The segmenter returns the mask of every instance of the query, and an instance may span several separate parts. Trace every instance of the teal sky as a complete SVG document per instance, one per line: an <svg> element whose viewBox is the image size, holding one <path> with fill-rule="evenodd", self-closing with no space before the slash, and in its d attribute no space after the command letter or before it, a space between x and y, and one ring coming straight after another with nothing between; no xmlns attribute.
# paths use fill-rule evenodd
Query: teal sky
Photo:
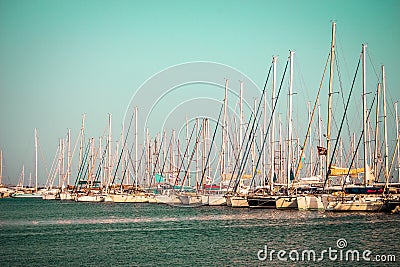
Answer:
<svg viewBox="0 0 400 267"><path fill-rule="evenodd" d="M296 63L302 72L300 78L307 89L305 93L298 92L298 100L301 105L314 99L329 49L332 19L337 21L338 43L342 49L349 76L346 80L351 80L363 43L367 43L371 60L379 68L382 63L386 65L388 98L392 110L392 103L400 99L400 83L398 76L400 57L398 51L400 40L400 1L186 1L120 1L0 0L0 147L3 151L5 166L5 182L16 183L23 163L26 169L26 177L33 168L33 130L38 127L40 147L49 168L57 148L58 139L66 135L67 129L71 128L74 141L78 133L82 114L86 113L87 136L99 137L107 125L108 113L113 114L113 125L114 135L119 135L125 111L133 94L147 78L170 66L191 61L207 61L218 62L236 68L253 80L261 88L273 55L279 55L282 68L290 50L296 50ZM41 184L45 181L45 172L41 166ZM373 77L369 91L373 91L375 86Z"/></svg>

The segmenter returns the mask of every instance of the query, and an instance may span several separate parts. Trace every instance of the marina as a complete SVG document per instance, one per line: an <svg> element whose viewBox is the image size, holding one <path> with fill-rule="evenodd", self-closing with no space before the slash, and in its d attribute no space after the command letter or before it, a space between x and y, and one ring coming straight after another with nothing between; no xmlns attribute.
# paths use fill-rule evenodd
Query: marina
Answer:
<svg viewBox="0 0 400 267"><path fill-rule="evenodd" d="M331 3L253 1L249 3L238 1L175 1L151 3L144 1L20 1L2 0L0 7L0 108L0 266L323 266L395 266L400 259L399 241L400 199L400 127L398 105L400 99L397 48L398 3L392 0L374 3L355 3L341 0Z"/></svg>
<svg viewBox="0 0 400 267"><path fill-rule="evenodd" d="M210 117L194 118L190 124L187 118L185 123L186 139L181 141L173 128L169 137L165 130L152 138L147 127L143 143L138 142L139 107L133 107L127 128L124 127L116 148L112 149L112 115L108 114L108 123L97 145L94 138L85 139L85 113L82 117L80 132L71 152L71 132L68 128L67 138L59 140L59 145L44 188L38 188L38 131L34 128L34 143L35 159L34 176L35 182L32 188L32 173L29 179L29 186L25 186L25 170L23 165L18 185L5 187L2 183L2 197L23 198L41 198L45 200L73 200L77 202L96 202L165 204L186 207L216 206L225 205L234 208L259 208L286 210L301 210L361 212L397 212L400 195L400 182L393 180L392 167L396 160L400 165L400 156L398 152L399 134L391 159L389 155L387 125L385 67L381 65L381 77L377 85L371 108L367 108L366 77L366 45L363 44L355 75L344 110L336 138L331 140L332 101L335 60L336 22L333 21L330 51L313 108L308 102L308 125L302 146L298 138L294 146L292 110L293 96L294 51L290 51L279 87L277 81L277 57L273 56L264 87L249 116L245 127L245 116L243 106L243 95L244 85L241 81L238 95L239 123L233 123L236 128L232 130L229 108L229 79L225 80L224 97L214 129L210 126ZM355 133L351 136L348 156L343 158L342 146L338 151L338 144L343 142L341 135L356 77L361 64L362 84L362 130L356 145ZM277 159L274 155L276 149L275 114L284 79L288 71L288 106L287 141L278 144L286 149ZM321 119L313 126L324 78L329 66L327 131L324 146L321 134ZM373 125L370 118L376 97L374 141L369 140L371 133L366 124ZM311 145L311 127L319 127L317 152ZM79 149L77 173L74 177L71 170L75 151L79 143ZM268 81L272 83L270 113L267 112L266 97ZM301 169L307 152L310 153L309 172ZM362 151L361 167L354 161ZM383 126L379 123L381 105L383 109ZM209 160L213 151L218 151L213 163ZM395 103L396 125L398 130L397 103ZM1 151L1 174L2 178L3 155ZM232 141L231 130L238 138ZM383 138L378 134L383 127ZM313 166L313 153L316 160ZM261 134L257 135L261 127Z"/></svg>

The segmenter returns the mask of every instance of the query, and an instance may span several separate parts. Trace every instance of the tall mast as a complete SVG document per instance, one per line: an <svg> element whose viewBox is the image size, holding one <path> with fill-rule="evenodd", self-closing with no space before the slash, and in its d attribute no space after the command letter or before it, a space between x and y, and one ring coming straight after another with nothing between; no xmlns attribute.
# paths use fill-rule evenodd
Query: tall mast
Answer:
<svg viewBox="0 0 400 267"><path fill-rule="evenodd" d="M399 135L399 129L398 112L397 106L398 102L394 103L395 112L396 124L396 140L398 143ZM398 182L400 182L400 146L397 146L397 153L398 171Z"/></svg>
<svg viewBox="0 0 400 267"><path fill-rule="evenodd" d="M257 137L257 132L255 127L253 134L254 138L254 140L251 144L251 148L252 164L252 171L251 173L252 177L255 177L255 175L257 172L256 168L255 155L255 145ZM258 115L257 108L257 100L258 99L254 98L254 114L255 118L257 113Z"/></svg>
<svg viewBox="0 0 400 267"><path fill-rule="evenodd" d="M24 187L24 183L25 173L24 164L22 167L22 187Z"/></svg>
<svg viewBox="0 0 400 267"><path fill-rule="evenodd" d="M278 131L279 141L279 177L278 181L279 183L283 183L283 175L284 171L283 158L283 152L282 135L282 128L281 115L282 114L278 113L278 123L279 127Z"/></svg>
<svg viewBox="0 0 400 267"><path fill-rule="evenodd" d="M98 158L100 163L101 163L99 176L101 184L103 185L105 184L104 175L104 164L105 166L103 159L102 161L103 153L102 147L103 147L102 141L102 137L99 137L99 150L97 150L101 153L98 153L99 158Z"/></svg>
<svg viewBox="0 0 400 267"><path fill-rule="evenodd" d="M203 147L202 156L203 154L202 161L202 170L205 170L206 166L204 165L206 164L207 152L206 153L207 146L206 142L207 138L207 129L208 119L206 118L204 118L202 123L203 123L202 129L203 139ZM207 182L207 178L208 174L207 172L206 180ZM196 150L197 152L197 147ZM201 184L200 186L202 186ZM197 183L196 184L197 186Z"/></svg>
<svg viewBox="0 0 400 267"><path fill-rule="evenodd" d="M313 152L312 154L313 149L311 148L313 148L312 143L312 137L310 137L309 140L310 153L309 158L310 156L310 160L309 162L310 166L309 170L310 172L309 176L311 177L312 176L313 164ZM310 123L312 119L312 117L310 103L310 101L309 100L307 104L308 108L308 119Z"/></svg>
<svg viewBox="0 0 400 267"><path fill-rule="evenodd" d="M134 109L135 117L135 162L134 166L135 166L134 170L135 178L135 186L137 186L138 182L138 168L139 170L138 161L138 108L137 105Z"/></svg>
<svg viewBox="0 0 400 267"><path fill-rule="evenodd" d="M120 159L121 166L120 170L121 174L121 180L124 181L125 181L125 183L129 185L129 176L126 176L127 172L126 173L125 166L127 161L127 155L125 147L124 137L125 125L126 124L122 123L122 127L120 140L121 146L121 154ZM125 172L125 176L124 178L124 174ZM126 178L128 179L125 179Z"/></svg>
<svg viewBox="0 0 400 267"><path fill-rule="evenodd" d="M188 118L186 115L186 146L189 147L189 133L188 122ZM187 186L190 186L190 171L188 171L187 174ZM189 168L189 155L186 155L186 160L188 168ZM196 146L196 150L197 152L197 148ZM197 133L197 128L196 131Z"/></svg>
<svg viewBox="0 0 400 267"><path fill-rule="evenodd" d="M170 151L171 158L170 159L170 167L171 177L174 179L177 177L175 177L176 171L175 158L174 147L176 146L175 131L176 130L172 130L172 139ZM174 182L175 184L175 179L174 181L173 179Z"/></svg>
<svg viewBox="0 0 400 267"><path fill-rule="evenodd" d="M225 160L226 150L227 130L227 116L228 96L228 85L229 83L227 79L226 78L225 86L224 105L224 115L223 119L222 136L222 140L221 159L221 177L225 172Z"/></svg>
<svg viewBox="0 0 400 267"><path fill-rule="evenodd" d="M81 167L83 163L83 150L84 136L84 130L85 118L85 114L83 114L82 117L82 121L80 135L80 146L79 161L79 165L78 169L81 169Z"/></svg>
<svg viewBox="0 0 400 267"><path fill-rule="evenodd" d="M289 97L289 101L288 106L289 104L288 113L288 137L287 168L287 186L289 186L290 182L290 175L292 166L291 166L293 156L292 147L292 127L293 129L292 120L292 106L293 86L293 61L294 51L290 51L290 58L289 56L290 64L290 74L289 87L289 91L288 95Z"/></svg>
<svg viewBox="0 0 400 267"><path fill-rule="evenodd" d="M147 174L148 184L150 180L150 175L151 169L150 171L151 165L150 167L151 161L150 163L151 157L150 143L149 136L149 130L150 129L146 128L146 144L147 158ZM137 188L137 185L136 186Z"/></svg>
<svg viewBox="0 0 400 267"><path fill-rule="evenodd" d="M388 153L389 155L388 148L387 129L387 120L386 101L386 88L385 83L386 85L385 79L386 81L385 70L384 65L382 65L382 80L383 98L383 102L384 122L384 133L385 153L384 157L385 169L385 180L387 180L389 175L389 166Z"/></svg>
<svg viewBox="0 0 400 267"><path fill-rule="evenodd" d="M67 167L67 185L71 184L70 183L71 167L72 156L71 153L71 129L68 129L67 140L68 149L67 156L68 160Z"/></svg>
<svg viewBox="0 0 400 267"><path fill-rule="evenodd" d="M112 180L112 114L107 114L109 115L108 136L108 142L107 140L108 146L107 152L108 154L108 161L107 166L108 174L108 178L109 184Z"/></svg>
<svg viewBox="0 0 400 267"><path fill-rule="evenodd" d="M270 190L272 191L274 186L273 185L274 181L275 167L275 111L272 115L270 140L270 158L271 168L269 184L270 186ZM272 84L271 103L271 107L274 107L275 103L276 86L277 62L277 56L273 56L273 79Z"/></svg>
<svg viewBox="0 0 400 267"><path fill-rule="evenodd" d="M366 91L366 46L364 43L362 46L362 65L363 69L362 74L362 83L363 91L362 95L363 105L362 104L363 110L363 148L364 156L363 154L364 180L364 185L367 185L367 176L368 178L367 171L367 112Z"/></svg>
<svg viewBox="0 0 400 267"><path fill-rule="evenodd" d="M1 149L0 151L0 186L2 185L3 169L3 154Z"/></svg>
<svg viewBox="0 0 400 267"><path fill-rule="evenodd" d="M321 110L320 105L318 105L318 130L319 142L319 146L322 147L322 127ZM319 156L319 174L322 178L323 174L323 157Z"/></svg>
<svg viewBox="0 0 400 267"><path fill-rule="evenodd" d="M331 130L332 112L332 103L333 87L332 82L333 84L334 61L335 55L335 46L336 22L332 22L332 34L330 64L330 70L329 85L328 104L328 108L327 129L327 133L326 138L327 142L326 161L326 172L329 173L329 169L330 155ZM328 179L328 183L329 185L329 181Z"/></svg>
<svg viewBox="0 0 400 267"><path fill-rule="evenodd" d="M92 181L92 179L94 176L93 169L94 171L95 159L95 141L93 137L91 139L91 166L90 164L91 170L89 172L88 180ZM64 157L61 157L61 161L62 163L62 158ZM63 153L63 148L62 151L61 149L62 153ZM62 143L61 141L61 145L62 147Z"/></svg>
<svg viewBox="0 0 400 267"><path fill-rule="evenodd" d="M37 128L35 128L34 131L35 152L35 192L37 192L38 186L38 149L37 132Z"/></svg>
<svg viewBox="0 0 400 267"><path fill-rule="evenodd" d="M263 139L266 138L267 128L267 95L265 92L264 97L264 111L263 109L264 115L264 122L263 133L264 134L260 135L260 144L261 144L265 143ZM266 154L266 150L268 149L263 149L263 153L262 166L263 169L262 174L262 184L265 188L266 184L265 183L267 175L266 166L267 161Z"/></svg>
<svg viewBox="0 0 400 267"><path fill-rule="evenodd" d="M377 97L376 112L376 116L375 135L375 140L374 159L374 174L376 175L378 172L378 166L379 158L378 160L379 146L379 113L380 99L380 95L381 85L382 84L378 83L377 88Z"/></svg>
<svg viewBox="0 0 400 267"><path fill-rule="evenodd" d="M58 164L58 183L60 186L62 179L62 167L61 169L62 161L62 140L63 139L59 138L59 143L58 148L59 146Z"/></svg>
<svg viewBox="0 0 400 267"><path fill-rule="evenodd" d="M199 186L198 182L199 180L199 174L198 170L199 164L198 165L199 157L198 159L199 153L199 152L196 145L195 149L196 157L196 164L195 169L196 167L195 178L195 185L197 189ZM204 148L205 144L204 131L204 127L202 131L203 135L203 146L202 159L204 156ZM196 132L198 132L198 118L196 118ZM202 160L202 170L204 167L204 160Z"/></svg>
<svg viewBox="0 0 400 267"><path fill-rule="evenodd" d="M61 140L62 148L61 153L62 151L62 160L61 164L62 162L61 168L62 178L59 184L59 188L60 187L64 184L65 170L65 140L63 137Z"/></svg>
<svg viewBox="0 0 400 267"><path fill-rule="evenodd" d="M243 160L242 159L242 150L243 134L243 83L244 82L240 81L240 97L239 102L240 112L239 132L239 143L238 141L239 147L239 161Z"/></svg>
<svg viewBox="0 0 400 267"><path fill-rule="evenodd" d="M210 125L209 120L207 117L207 122L206 126L207 124L206 131L206 150L207 152L210 146L211 149L210 138ZM211 168L208 167L207 170L208 168L208 175L210 178L211 174ZM206 160L206 155L204 157ZM220 185L222 185L221 183Z"/></svg>

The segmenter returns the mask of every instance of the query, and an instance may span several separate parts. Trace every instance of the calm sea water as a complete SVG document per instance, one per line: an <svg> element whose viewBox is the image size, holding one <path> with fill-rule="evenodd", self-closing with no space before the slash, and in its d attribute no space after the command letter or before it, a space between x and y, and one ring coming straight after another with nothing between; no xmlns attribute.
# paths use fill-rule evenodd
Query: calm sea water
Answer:
<svg viewBox="0 0 400 267"><path fill-rule="evenodd" d="M0 199L0 266L298 266L400 266L400 216L381 213L372 214L364 213L340 213L239 209L220 207L185 208L151 204L80 203L73 202L47 201L39 199ZM344 256L347 250L371 251L369 258L375 260L374 255L390 256L392 262L366 262L360 257L360 262L351 261L350 256L339 261L340 249ZM337 249L337 260L332 260L325 253L322 261L318 263L322 250ZM316 251L316 261L300 258L305 249ZM280 261L276 252L270 257L271 250L282 250L286 252L286 261ZM339 239L345 239L346 247L337 243ZM397 258L394 263L392 254ZM265 249L268 255L265 260Z"/></svg>

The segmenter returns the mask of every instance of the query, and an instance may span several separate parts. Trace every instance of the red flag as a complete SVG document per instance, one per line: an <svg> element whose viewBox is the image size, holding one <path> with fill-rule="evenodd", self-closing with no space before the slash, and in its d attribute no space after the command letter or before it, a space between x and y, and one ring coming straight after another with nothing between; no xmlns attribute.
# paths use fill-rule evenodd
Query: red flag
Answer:
<svg viewBox="0 0 400 267"><path fill-rule="evenodd" d="M327 149L323 147L317 146L318 154L321 155L327 155Z"/></svg>

